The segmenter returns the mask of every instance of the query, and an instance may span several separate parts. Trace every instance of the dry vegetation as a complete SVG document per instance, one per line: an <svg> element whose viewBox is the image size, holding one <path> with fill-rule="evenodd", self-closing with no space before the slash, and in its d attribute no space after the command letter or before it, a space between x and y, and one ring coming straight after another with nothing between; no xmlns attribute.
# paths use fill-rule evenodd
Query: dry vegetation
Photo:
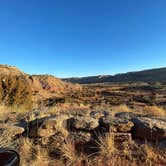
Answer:
<svg viewBox="0 0 166 166"><path fill-rule="evenodd" d="M71 165L90 166L95 164L96 166L107 165L120 165L118 166L125 165L139 166L140 165L162 165L166 164L166 151L159 150L155 146L143 144L140 148L136 145L132 146L128 145L125 149L119 151L116 146L114 140L114 134L110 132L104 136L99 136L96 142L96 147L91 147L98 150L94 153L88 155L80 153L75 149L75 145L73 140L66 140L62 147L60 148L61 158L57 159L49 155L49 151L48 147L43 148L40 143L35 141L35 140L24 137L19 138L19 141L13 141L11 144L11 138L10 133L6 133L0 136L0 146L6 148L14 149L18 151L21 157L21 165L24 166L32 165L33 166L47 166L52 165L50 166ZM20 113L23 113L25 118L28 121L35 120L33 119L45 117L49 115L53 115L58 114L65 112L65 105L64 109L56 107L49 108L45 108L46 111L40 112L36 115L35 111L30 112L23 111L25 112L18 111L16 114L16 119L20 119ZM148 107L143 108L142 113L145 114L150 114L154 116L165 116L165 110L159 107L155 106ZM121 105L119 106L115 106L111 107L109 111L113 111L113 115L118 112L133 112L135 111L125 105ZM5 110L0 113L4 114L6 107L1 106L2 111L3 109ZM8 118L13 110L6 109L8 110ZM75 110L73 108L73 113L78 111L78 105Z"/></svg>
<svg viewBox="0 0 166 166"><path fill-rule="evenodd" d="M155 116L159 117L157 116L162 117L166 117L166 110L164 110L164 108L156 106L145 106L144 108L144 112L151 115Z"/></svg>
<svg viewBox="0 0 166 166"><path fill-rule="evenodd" d="M103 115L99 113L106 110L112 116L120 112L128 113L129 112L144 115L150 115L155 117L166 118L166 112L165 108L166 104L165 92L166 88L165 84L135 83L121 83L111 84L107 83L99 84L92 84L80 86L66 83L54 77L46 75L44 76L25 76L22 72L18 71L12 76L8 76L5 82L2 76L0 79L0 89L2 93L0 95L0 101L3 101L0 107L0 121L2 125L11 124L18 122L25 122L27 125L27 130L29 130L29 125L32 121L46 117L58 115L63 115L68 116L69 114L75 116L80 115L85 117L90 116L90 112L96 111L99 118ZM0 147L15 150L20 154L22 166L59 166L63 165L76 166L108 166L120 166L127 165L131 166L150 165L166 165L166 151L158 148L155 144L151 144L144 142L138 143L137 140L133 143L120 142L117 147L117 144L114 133L110 131L104 134L99 132L96 137L96 141L86 146L86 150L90 148L93 152L89 153L84 153L80 151L73 139L67 139L63 140L63 144L51 144L51 139L35 138L28 137L28 134L17 135L17 137L13 137L11 131L7 130L4 132L0 130ZM68 134L63 127L56 125L60 128L55 128L66 136ZM91 131L88 131L88 134L95 134ZM4 72L9 72L7 68ZM28 105L23 105L25 101ZM52 154L53 149L56 153ZM8 85L11 81L11 86Z"/></svg>

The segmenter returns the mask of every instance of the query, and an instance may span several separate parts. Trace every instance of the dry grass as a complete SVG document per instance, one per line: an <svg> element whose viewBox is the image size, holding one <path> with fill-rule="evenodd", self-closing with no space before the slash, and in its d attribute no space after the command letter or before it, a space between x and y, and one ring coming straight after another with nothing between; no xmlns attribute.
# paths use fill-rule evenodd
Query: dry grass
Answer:
<svg viewBox="0 0 166 166"><path fill-rule="evenodd" d="M21 165L25 166L29 164L28 163L32 160L34 156L33 155L35 150L34 147L33 143L30 139L26 138L22 138L20 141L20 150L19 148L21 159Z"/></svg>
<svg viewBox="0 0 166 166"><path fill-rule="evenodd" d="M153 148L151 147L153 146L145 145L144 147L146 158L146 163L150 163L148 164L152 165L152 161L157 161L157 155Z"/></svg>
<svg viewBox="0 0 166 166"><path fill-rule="evenodd" d="M60 161L63 161L63 165L62 163L61 165L79 166L89 166L93 164L89 164L92 162L89 161L89 157L85 154L78 152L75 147L75 143L71 140L65 140L65 142L62 146L60 150L62 154Z"/></svg>
<svg viewBox="0 0 166 166"><path fill-rule="evenodd" d="M0 147L3 148L9 148L10 147L11 149L12 145L12 139L11 135L8 131L3 133L2 133L0 137Z"/></svg>
<svg viewBox="0 0 166 166"><path fill-rule="evenodd" d="M124 112L133 112L132 108L131 110L127 105L118 105L120 106L116 106L112 107L112 113L111 111L112 115L113 115L117 114L115 113Z"/></svg>
<svg viewBox="0 0 166 166"><path fill-rule="evenodd" d="M148 114L159 117L166 117L166 109L165 111L162 107L154 106L146 106L144 109L145 114Z"/></svg>
<svg viewBox="0 0 166 166"><path fill-rule="evenodd" d="M114 143L114 137L113 133L108 133L110 134L106 134L105 136L100 136L98 137L98 141L96 141L99 147L100 151L101 152L99 152L101 156L105 156L109 157L113 155L111 154L114 154L116 150Z"/></svg>
<svg viewBox="0 0 166 166"><path fill-rule="evenodd" d="M36 146L35 151L36 149L35 154L35 159L32 164L32 166L41 166L39 165L45 166L49 165L50 159L48 154L48 150L47 149L43 149L39 146Z"/></svg>
<svg viewBox="0 0 166 166"><path fill-rule="evenodd" d="M75 147L74 142L73 142L70 140L66 140L64 144L63 145L60 150L62 154L62 156L63 158L68 160L72 162L76 161L77 157L77 153Z"/></svg>
<svg viewBox="0 0 166 166"><path fill-rule="evenodd" d="M99 150L94 158L92 157L95 155L88 156L78 153L75 147L74 142L70 140L66 140L64 144L62 145L60 150L62 155L60 160L54 159L50 159L47 149L35 144L32 139L26 138L19 138L17 144L19 147L19 153L21 157L21 166L28 166L30 165L35 166L47 166L66 165L81 166L85 165L90 166L97 165L101 166L110 165L114 166L115 165L121 165L119 166L128 165L136 165L135 160L131 161L125 158L127 156L133 157L129 150L131 149L126 149L120 154L115 144L114 139L114 134L110 132L104 136L99 136L97 143L97 147ZM154 148L150 145L146 145L144 149L144 157L146 161L145 165L152 165L158 163L164 163L166 154L161 154ZM36 115L34 111L28 112L23 110L23 114L19 109L16 114L20 116L24 115L24 116L28 117L27 121L33 120L37 118L41 118L46 116L60 114L66 110L61 111L61 107L54 107L49 109L43 108L45 111L38 112L40 113ZM15 146L10 133L5 131L0 137L0 147L14 149ZM144 108L144 112L156 116L165 116L166 114L164 109L156 106L148 106ZM111 109L113 113L122 112L135 112L125 105L119 105L121 106L112 107ZM3 106L0 106L0 110L3 110L0 114L2 116L8 116L13 110ZM67 135L63 128L58 128L58 130L65 134L65 138Z"/></svg>
<svg viewBox="0 0 166 166"><path fill-rule="evenodd" d="M48 156L48 150L46 149L41 148L39 145L35 145L30 139L26 138L22 138L21 140L20 147L20 153L19 151L21 158L21 165L23 166L27 166L31 165L34 166L38 166L42 165L43 166L47 166L50 161L50 160Z"/></svg>

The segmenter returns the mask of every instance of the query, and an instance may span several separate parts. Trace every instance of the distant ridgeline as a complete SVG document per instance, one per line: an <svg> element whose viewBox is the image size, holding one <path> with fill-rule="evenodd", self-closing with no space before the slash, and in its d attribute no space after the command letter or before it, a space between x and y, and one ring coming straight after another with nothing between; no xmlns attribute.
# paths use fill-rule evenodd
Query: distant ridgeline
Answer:
<svg viewBox="0 0 166 166"><path fill-rule="evenodd" d="M75 78L70 78L62 79L65 81L75 83L79 83L83 84L90 83L97 83L112 82L116 83L117 82L166 82L166 68L159 68L157 69L153 69L141 71L135 72L130 72L122 74L118 74L113 76L112 75L100 76L95 76Z"/></svg>

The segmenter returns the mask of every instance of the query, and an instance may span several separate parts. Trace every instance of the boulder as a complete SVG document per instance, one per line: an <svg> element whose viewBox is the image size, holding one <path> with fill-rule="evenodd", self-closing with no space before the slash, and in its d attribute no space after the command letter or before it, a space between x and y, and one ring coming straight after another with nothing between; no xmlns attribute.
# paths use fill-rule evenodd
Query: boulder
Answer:
<svg viewBox="0 0 166 166"><path fill-rule="evenodd" d="M59 132L63 134L62 135L66 136L68 135L67 128L67 122L68 116L62 115L58 115L60 116L48 117L44 118L35 120L31 122L30 126L29 135L31 137L43 137L47 138L52 136Z"/></svg>
<svg viewBox="0 0 166 166"><path fill-rule="evenodd" d="M145 140L154 141L158 141L166 139L166 122L160 119L155 118L143 117L138 117L140 118L136 118L132 119L133 123L134 123L133 134L134 137L137 138Z"/></svg>
<svg viewBox="0 0 166 166"><path fill-rule="evenodd" d="M68 126L69 125L71 130L75 129L78 130L90 131L93 130L98 127L99 124L97 119L90 117L79 116L71 118L68 122Z"/></svg>
<svg viewBox="0 0 166 166"><path fill-rule="evenodd" d="M103 130L105 129L106 132L122 132L126 133L131 131L132 127L134 126L133 122L132 122L127 119L118 118L110 116L106 116L108 117L104 117L100 119L100 123Z"/></svg>

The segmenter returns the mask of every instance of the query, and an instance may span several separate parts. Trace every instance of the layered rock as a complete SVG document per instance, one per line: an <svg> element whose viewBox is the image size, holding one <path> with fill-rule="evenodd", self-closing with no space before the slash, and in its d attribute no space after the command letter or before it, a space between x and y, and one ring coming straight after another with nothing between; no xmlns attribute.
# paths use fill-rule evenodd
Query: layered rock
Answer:
<svg viewBox="0 0 166 166"><path fill-rule="evenodd" d="M147 117L138 117L140 118L136 118L132 119L132 120L134 124L133 133L134 137L146 140L154 141L158 141L166 139L166 121L160 119Z"/></svg>

